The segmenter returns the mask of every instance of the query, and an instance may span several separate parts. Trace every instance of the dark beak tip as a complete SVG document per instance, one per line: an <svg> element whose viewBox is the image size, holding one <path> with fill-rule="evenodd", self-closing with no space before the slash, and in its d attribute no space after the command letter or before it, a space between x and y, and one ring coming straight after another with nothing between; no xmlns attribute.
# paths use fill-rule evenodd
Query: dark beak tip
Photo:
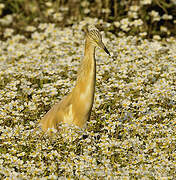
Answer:
<svg viewBox="0 0 176 180"><path fill-rule="evenodd" d="M108 51L106 47L105 46L104 51L110 56L111 56L109 51Z"/></svg>

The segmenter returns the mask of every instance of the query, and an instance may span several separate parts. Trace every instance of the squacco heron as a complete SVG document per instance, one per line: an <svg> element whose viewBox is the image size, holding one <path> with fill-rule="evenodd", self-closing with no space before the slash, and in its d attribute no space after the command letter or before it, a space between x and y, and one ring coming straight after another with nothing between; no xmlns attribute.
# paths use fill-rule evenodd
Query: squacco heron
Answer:
<svg viewBox="0 0 176 180"><path fill-rule="evenodd" d="M44 132L48 130L48 128L53 128L57 129L59 123L61 123L61 122L75 125L83 129L86 125L86 123L90 118L92 108L94 99L95 86L96 78L96 68L95 51L95 47L103 48L105 52L109 55L111 54L109 52L102 41L102 37L98 29L94 26L86 26L85 31L86 31L85 42L85 48L84 57L80 65L80 67L78 71L76 84L72 91L66 96L57 104L52 107L41 120L40 123L42 128Z"/></svg>

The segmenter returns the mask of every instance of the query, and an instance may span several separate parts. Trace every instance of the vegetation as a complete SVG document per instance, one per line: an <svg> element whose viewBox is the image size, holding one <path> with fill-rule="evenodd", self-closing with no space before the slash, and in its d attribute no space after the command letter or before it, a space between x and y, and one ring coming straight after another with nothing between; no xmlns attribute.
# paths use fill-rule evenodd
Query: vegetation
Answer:
<svg viewBox="0 0 176 180"><path fill-rule="evenodd" d="M120 8L119 14L112 14L113 19L108 15L105 7L115 7L114 1L102 1L102 8L94 14L92 9L99 1L81 1L81 7L79 6L79 20L73 18L67 13L72 13L68 5L71 1L31 1L27 5L25 0L1 1L1 11L0 69L0 179L109 179L176 179L176 172L175 168L176 156L176 76L176 40L169 24L174 25L174 15L168 8L173 9L174 1L154 1L149 0L137 1L120 1L121 7L129 7L129 9ZM85 130L61 124L59 133L52 129L53 136L49 137L43 133L38 125L40 118L59 100L71 90L75 82L78 67L83 55L84 43L84 33L81 28L87 23L103 25L106 32L102 32L103 39L112 57L108 57L102 50L97 49L96 53L97 65L96 90L93 112ZM149 15L153 11L159 12L160 21L154 21L159 17L152 15L155 26L147 22L146 28L150 27L150 31L143 29L145 22L138 26L139 33L135 32L135 25L125 25L126 19L131 23L137 22L129 17L129 13L133 11L139 14L142 5L142 11L148 11ZM159 30L161 26L168 27L164 34ZM147 36L152 36L152 40L146 39ZM85 17L95 15L99 18ZM162 20L168 14L167 18L171 20ZM166 9L168 13L163 14L162 14ZM26 9L30 3L31 8ZM125 28L131 28L128 32ZM57 17L55 22L54 17Z"/></svg>
<svg viewBox="0 0 176 180"><path fill-rule="evenodd" d="M46 1L40 0L16 0L12 1L8 0L1 0L0 9L0 13L1 17L0 22L2 26L8 27L12 27L19 32L26 33L25 27L30 24L31 25L37 26L39 22L49 22L56 23L60 26L64 27L65 26L71 25L82 20L86 17L91 17L101 19L106 22L107 30L112 32L118 35L128 34L133 35L139 34L140 36L152 38L154 36L158 38L157 34L158 36L164 37L176 34L176 5L175 0L120 0L122 1L114 0L58 0L54 1L50 0Z"/></svg>

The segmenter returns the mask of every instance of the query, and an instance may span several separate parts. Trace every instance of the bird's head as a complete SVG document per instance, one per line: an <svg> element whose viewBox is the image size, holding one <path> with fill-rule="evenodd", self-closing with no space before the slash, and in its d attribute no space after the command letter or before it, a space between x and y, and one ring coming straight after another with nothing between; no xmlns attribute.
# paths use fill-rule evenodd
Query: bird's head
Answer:
<svg viewBox="0 0 176 180"><path fill-rule="evenodd" d="M110 54L106 47L102 41L102 36L99 30L93 25L86 25L84 28L84 29L86 33L86 37L90 42L91 44L97 47L102 48L109 56Z"/></svg>

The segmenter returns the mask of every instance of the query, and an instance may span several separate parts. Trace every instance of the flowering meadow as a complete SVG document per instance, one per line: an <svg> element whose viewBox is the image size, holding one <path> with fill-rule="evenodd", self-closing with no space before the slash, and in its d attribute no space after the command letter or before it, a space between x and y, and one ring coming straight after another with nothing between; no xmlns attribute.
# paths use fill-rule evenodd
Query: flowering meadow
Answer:
<svg viewBox="0 0 176 180"><path fill-rule="evenodd" d="M84 33L81 28L87 23L98 23L98 19L87 19L70 27L60 28L51 23L41 23L36 27L28 26L27 30L31 32L31 39L19 34L14 34L12 28L6 28L3 35L7 40L0 40L0 164L0 179L94 179L141 179L145 180L152 179L172 180L176 178L176 41L174 37L158 40L147 40L137 36L125 36L117 37L110 32L102 32L103 40L111 54L111 58L102 50L96 48L96 58L97 70L95 99L90 121L88 121L86 130L59 124L60 131L50 130L54 134L50 137L43 133L39 126L39 121L51 107L71 91L75 84L78 68L84 53Z"/></svg>

